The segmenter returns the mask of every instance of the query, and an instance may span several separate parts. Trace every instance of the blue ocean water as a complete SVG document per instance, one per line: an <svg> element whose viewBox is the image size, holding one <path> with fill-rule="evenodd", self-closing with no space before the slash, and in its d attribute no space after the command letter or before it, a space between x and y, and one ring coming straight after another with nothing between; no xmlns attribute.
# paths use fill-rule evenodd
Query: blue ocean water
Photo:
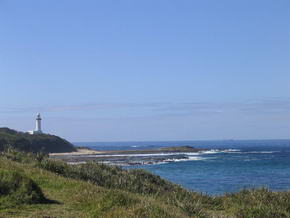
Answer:
<svg viewBox="0 0 290 218"><path fill-rule="evenodd" d="M86 143L74 143L77 145L90 147L97 150L128 150L147 149L176 146L184 146L186 145L201 148L211 149L211 151L195 155L186 161L179 161L159 164L147 165L137 165L126 168L142 168L191 190L201 192L212 195L218 195L231 192L236 192L244 188L250 188L265 187L277 191L290 190L290 140L249 140L245 141L229 140L224 141L199 141L153 142L112 142L100 143L96 142Z"/></svg>

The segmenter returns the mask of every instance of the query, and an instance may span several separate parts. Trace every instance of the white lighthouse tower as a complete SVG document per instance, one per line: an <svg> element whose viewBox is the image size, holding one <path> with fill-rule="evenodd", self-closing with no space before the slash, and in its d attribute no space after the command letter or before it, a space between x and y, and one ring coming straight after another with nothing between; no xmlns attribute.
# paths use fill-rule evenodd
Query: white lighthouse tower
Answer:
<svg viewBox="0 0 290 218"><path fill-rule="evenodd" d="M42 133L41 126L41 119L42 121L40 114L41 113L38 113L36 119L36 125L35 132Z"/></svg>
<svg viewBox="0 0 290 218"><path fill-rule="evenodd" d="M36 125L35 130L29 131L28 133L33 135L34 134L41 134L43 133L41 129L41 121L42 119L40 113L38 113L36 117Z"/></svg>

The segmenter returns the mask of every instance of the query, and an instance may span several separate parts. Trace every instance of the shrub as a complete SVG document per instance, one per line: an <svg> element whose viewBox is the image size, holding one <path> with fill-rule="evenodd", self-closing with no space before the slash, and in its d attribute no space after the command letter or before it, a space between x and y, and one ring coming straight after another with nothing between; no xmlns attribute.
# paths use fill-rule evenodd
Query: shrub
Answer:
<svg viewBox="0 0 290 218"><path fill-rule="evenodd" d="M182 188L167 181L158 176L152 174L143 170L124 170L118 167L97 163L89 163L77 165L69 165L64 162L46 159L38 163L38 166L43 169L56 173L63 176L75 179L79 179L92 182L97 185L108 188L113 188L120 189L136 193L143 194L157 195L162 194L166 192L170 192L174 190L182 190Z"/></svg>
<svg viewBox="0 0 290 218"><path fill-rule="evenodd" d="M22 204L32 204L45 202L46 200L41 190L34 181L25 176L22 175L17 172L9 171L2 171L4 170L0 171L0 208L14 207L14 206Z"/></svg>
<svg viewBox="0 0 290 218"><path fill-rule="evenodd" d="M232 210L237 217L253 217L257 218L262 217L289 217L290 209L290 192L273 192L265 188L258 189L244 190L237 193L232 194L228 194L221 197L223 201L224 207L226 209Z"/></svg>

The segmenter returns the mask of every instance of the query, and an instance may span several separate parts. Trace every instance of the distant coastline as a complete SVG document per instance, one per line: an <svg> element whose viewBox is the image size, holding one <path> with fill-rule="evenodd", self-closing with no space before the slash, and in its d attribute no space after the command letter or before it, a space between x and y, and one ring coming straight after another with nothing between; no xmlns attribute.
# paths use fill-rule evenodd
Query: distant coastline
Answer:
<svg viewBox="0 0 290 218"><path fill-rule="evenodd" d="M200 149L189 146L176 146L174 147L170 147L155 149L133 150L121 150L99 151L88 148L84 148L78 147L77 151L73 152L57 153L51 153L48 155L52 158L59 159L74 164L82 163L90 161L95 161L102 162L114 165L136 165L153 164L166 162L170 162L178 160L188 160L187 153L196 154L202 152L207 151L207 149Z"/></svg>

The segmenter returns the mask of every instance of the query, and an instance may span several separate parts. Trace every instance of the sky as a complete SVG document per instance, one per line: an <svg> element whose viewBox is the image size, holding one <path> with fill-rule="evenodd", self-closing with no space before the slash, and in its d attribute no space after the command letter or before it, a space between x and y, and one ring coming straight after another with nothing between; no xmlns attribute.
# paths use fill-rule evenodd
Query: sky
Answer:
<svg viewBox="0 0 290 218"><path fill-rule="evenodd" d="M43 115L43 132L61 136L71 141L143 141L188 140L251 139L290 139L290 0L218 0L101 0L25 0L0 0L0 125L22 131L33 130L37 111Z"/></svg>

